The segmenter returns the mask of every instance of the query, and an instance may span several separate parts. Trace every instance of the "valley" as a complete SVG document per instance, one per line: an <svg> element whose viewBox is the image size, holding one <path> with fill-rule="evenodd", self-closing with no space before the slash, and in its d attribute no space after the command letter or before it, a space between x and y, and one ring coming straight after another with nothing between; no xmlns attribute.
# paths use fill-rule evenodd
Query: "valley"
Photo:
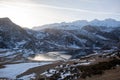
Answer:
<svg viewBox="0 0 120 80"><path fill-rule="evenodd" d="M92 54L85 56L80 57L82 58L66 60L48 61L50 62L46 61L47 62L39 61L29 62L9 64L4 64L5 68L1 68L0 71L2 75L1 76L1 77L6 79L8 78L13 79L17 79L30 80L28 79L37 80L45 80L43 79L52 80L57 80L61 79L66 80L66 78L72 80L91 80L94 78L96 80L96 79L100 80L101 79L111 80L115 80L120 78L119 72L120 66L120 51L113 51L113 52L98 54ZM117 76L110 79L109 79L110 75L115 76ZM85 72L87 71L88 73Z"/></svg>
<svg viewBox="0 0 120 80"><path fill-rule="evenodd" d="M111 80L119 80L120 79L119 75L120 63L120 21L118 21L111 19L106 19L102 21L97 20L89 21L91 22L85 21L75 21L71 23L60 23L44 25L40 28L42 26L35 27L32 29L24 28L14 23L8 18L0 18L0 79L13 80L46 80L105 80L110 80L110 79L107 78L111 75L115 78L111 78ZM108 24L111 23L113 24Z"/></svg>

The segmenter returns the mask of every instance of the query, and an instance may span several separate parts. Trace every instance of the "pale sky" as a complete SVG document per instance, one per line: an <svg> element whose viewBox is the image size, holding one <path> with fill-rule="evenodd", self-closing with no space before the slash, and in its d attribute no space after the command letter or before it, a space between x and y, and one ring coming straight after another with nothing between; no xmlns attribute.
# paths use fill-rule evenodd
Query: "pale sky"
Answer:
<svg viewBox="0 0 120 80"><path fill-rule="evenodd" d="M112 18L118 20L120 20L120 0L0 0L0 17L9 17L12 21L21 26L30 28L36 26L40 26L46 24L54 23L65 22L70 22L76 20L87 20L89 21L94 19L98 19L102 20L108 18Z"/></svg>

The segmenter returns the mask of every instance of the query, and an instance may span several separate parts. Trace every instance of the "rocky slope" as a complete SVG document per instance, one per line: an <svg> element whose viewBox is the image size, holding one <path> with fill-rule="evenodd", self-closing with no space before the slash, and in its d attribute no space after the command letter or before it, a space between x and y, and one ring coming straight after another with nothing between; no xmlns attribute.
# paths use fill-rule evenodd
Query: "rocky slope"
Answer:
<svg viewBox="0 0 120 80"><path fill-rule="evenodd" d="M24 44L28 42L26 41L30 41L31 40L31 36L29 35L28 34L24 29L19 26L15 24L8 18L1 18L0 21L0 43L3 45L0 45L0 48L18 48L23 47Z"/></svg>

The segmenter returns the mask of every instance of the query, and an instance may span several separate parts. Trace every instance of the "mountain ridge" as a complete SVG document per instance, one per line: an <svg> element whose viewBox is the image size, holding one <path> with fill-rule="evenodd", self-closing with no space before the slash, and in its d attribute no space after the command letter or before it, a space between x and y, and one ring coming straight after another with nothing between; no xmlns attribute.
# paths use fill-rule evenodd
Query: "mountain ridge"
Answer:
<svg viewBox="0 0 120 80"><path fill-rule="evenodd" d="M87 21L87 20L77 20L77 21L72 21L72 22L61 22L61 23L53 23L53 24L47 24L42 26L34 27L32 29L34 29L34 30L40 30L40 29L44 29L44 28L58 28L58 29L67 29L67 30L71 28L71 29L79 29L84 26L91 25L91 26L106 26L106 27L119 27L120 26L120 21L118 21L114 19L111 19L112 18L104 19L104 20L98 20L98 19L95 19L91 21ZM71 26L74 26L74 27L71 27ZM61 26L63 26L62 28ZM76 26L77 28L75 28ZM65 27L66 27L66 28ZM67 28L68 27L68 28Z"/></svg>

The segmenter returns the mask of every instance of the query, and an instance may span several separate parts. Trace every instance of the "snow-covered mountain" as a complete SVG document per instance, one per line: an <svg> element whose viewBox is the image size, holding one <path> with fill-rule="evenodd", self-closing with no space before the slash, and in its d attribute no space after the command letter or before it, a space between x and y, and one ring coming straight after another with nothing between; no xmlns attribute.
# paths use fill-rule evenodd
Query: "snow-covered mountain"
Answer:
<svg viewBox="0 0 120 80"><path fill-rule="evenodd" d="M74 56L86 54L90 54L91 53L95 50L112 49L120 49L120 21L116 21L111 19L107 19L103 21L95 20L94 20L90 22L84 20L80 21L76 21L69 23L67 23L53 24L41 26L44 28L39 27L32 29L28 29L22 28L19 26L15 24L8 18L0 18L0 48L3 49L18 49L20 50L20 54L22 52L26 53L22 56L28 56L32 53L41 53L52 51L68 51L68 54L70 54ZM78 52L74 52L74 50L78 50ZM17 53L19 53L18 51ZM21 51L22 50L24 51Z"/></svg>
<svg viewBox="0 0 120 80"><path fill-rule="evenodd" d="M109 18L110 19L101 20L95 19L91 21L83 20L79 20L71 22L66 23L66 22L59 23L49 24L41 26L36 27L32 28L35 30L39 30L47 28L54 28L58 29L71 30L76 29L74 30L79 29L80 29L84 26L90 25L93 26L98 26L111 27L119 27L120 25L120 21L117 21L113 19Z"/></svg>
<svg viewBox="0 0 120 80"><path fill-rule="evenodd" d="M85 20L80 20L69 23L64 23L66 22L60 23L50 24L38 27L33 28L33 30L37 31L38 32L37 35L42 33L39 32L43 32L48 35L45 36L45 34L43 40L44 42L45 40L47 44L50 43L52 47L48 48L50 49L51 48L55 48L52 46L56 46L56 49L58 45L59 47L57 48L62 49L60 48L65 49L69 49L67 48L72 49L70 48L75 49L73 48L77 49L90 48L99 48L103 47L108 48L108 46L112 48L114 44L114 48L115 47L117 46L115 44L119 42L120 38L119 34L120 34L119 32L120 28L120 21L117 21L113 19L106 19L102 21L96 19L94 20L89 22ZM36 38L39 38L43 37L43 35L40 36Z"/></svg>
<svg viewBox="0 0 120 80"><path fill-rule="evenodd" d="M90 25L99 26L112 27L119 27L120 25L120 21L117 21L113 19L108 18L110 19L106 19L102 21L96 19L90 22Z"/></svg>

